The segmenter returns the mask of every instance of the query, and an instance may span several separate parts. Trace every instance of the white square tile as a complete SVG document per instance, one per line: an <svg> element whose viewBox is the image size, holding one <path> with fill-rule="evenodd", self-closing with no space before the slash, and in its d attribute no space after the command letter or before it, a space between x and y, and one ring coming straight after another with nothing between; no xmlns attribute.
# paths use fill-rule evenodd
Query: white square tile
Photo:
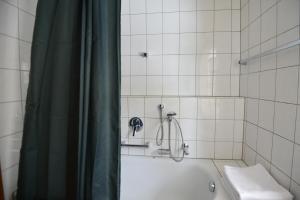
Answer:
<svg viewBox="0 0 300 200"><path fill-rule="evenodd" d="M144 98L128 98L129 114L129 116L130 118L135 116L138 117L144 117L144 110L145 110L144 106L145 106L144 102Z"/></svg>
<svg viewBox="0 0 300 200"><path fill-rule="evenodd" d="M129 135L130 133L131 135L131 131L129 125L129 118L127 117L125 118L121 118L121 136L122 142L125 138L125 140L128 139Z"/></svg>
<svg viewBox="0 0 300 200"><path fill-rule="evenodd" d="M214 60L213 62L214 55L212 54L207 54L203 55L197 55L196 62L196 75L213 75L213 68Z"/></svg>
<svg viewBox="0 0 300 200"><path fill-rule="evenodd" d="M2 35L0 35L0 47L1 45L0 54L0 67L6 68L17 69L19 68L19 44L18 40L13 38Z"/></svg>
<svg viewBox="0 0 300 200"><path fill-rule="evenodd" d="M264 41L276 35L276 7L274 7L272 8L262 15L261 24L262 22L261 36L261 40Z"/></svg>
<svg viewBox="0 0 300 200"><path fill-rule="evenodd" d="M140 56L131 56L131 75L146 75L146 59Z"/></svg>
<svg viewBox="0 0 300 200"><path fill-rule="evenodd" d="M235 109L234 113L235 111L235 119L240 119L238 120L244 119L244 105L245 107L244 99L242 98L236 98L235 101L235 106L234 111Z"/></svg>
<svg viewBox="0 0 300 200"><path fill-rule="evenodd" d="M251 22L257 18L260 14L260 1L262 0L253 0L249 1L249 22Z"/></svg>
<svg viewBox="0 0 300 200"><path fill-rule="evenodd" d="M196 12L180 12L180 32L183 33L192 32L196 32Z"/></svg>
<svg viewBox="0 0 300 200"><path fill-rule="evenodd" d="M273 131L273 127L274 109L274 102L270 101L259 100L259 126L260 126L270 131Z"/></svg>
<svg viewBox="0 0 300 200"><path fill-rule="evenodd" d="M214 49L215 53L231 53L231 33L229 32L215 32L214 35Z"/></svg>
<svg viewBox="0 0 300 200"><path fill-rule="evenodd" d="M156 135L158 130L160 126L160 121L159 119L147 118L145 120L145 139L156 139Z"/></svg>
<svg viewBox="0 0 300 200"><path fill-rule="evenodd" d="M215 15L214 30L217 31L231 31L231 10L221 10L219 11L215 11Z"/></svg>
<svg viewBox="0 0 300 200"><path fill-rule="evenodd" d="M215 107L215 99L213 98L198 98L198 119L215 119L215 112L216 114Z"/></svg>
<svg viewBox="0 0 300 200"><path fill-rule="evenodd" d="M232 159L233 153L233 143L231 142L215 142L215 158L218 159Z"/></svg>
<svg viewBox="0 0 300 200"><path fill-rule="evenodd" d="M162 26L163 22L162 21L162 13L155 13L151 14L147 14L147 33L150 34L161 34L163 29Z"/></svg>
<svg viewBox="0 0 300 200"><path fill-rule="evenodd" d="M188 96L194 96L195 94L195 76L179 76L179 95Z"/></svg>
<svg viewBox="0 0 300 200"><path fill-rule="evenodd" d="M247 4L241 8L241 28L243 29L247 26L248 26L249 15L249 11L248 7L249 9L249 4Z"/></svg>
<svg viewBox="0 0 300 200"><path fill-rule="evenodd" d="M131 36L131 55L139 55L144 52L146 52L146 36L144 35L133 35L135 36Z"/></svg>
<svg viewBox="0 0 300 200"><path fill-rule="evenodd" d="M286 1L282 1L278 2L278 14L277 21L278 19L277 28L277 32L280 33L281 33L297 25L299 25L299 1L297 0L290 0Z"/></svg>
<svg viewBox="0 0 300 200"><path fill-rule="evenodd" d="M167 114L169 112L174 112L178 114L176 115L179 115L180 105L180 103L179 98L172 97L172 98L163 97L162 100L163 105L165 106L164 110L164 114Z"/></svg>
<svg viewBox="0 0 300 200"><path fill-rule="evenodd" d="M178 95L178 82L179 84L178 76L164 76L163 81L163 95Z"/></svg>
<svg viewBox="0 0 300 200"><path fill-rule="evenodd" d="M261 33L260 26L260 18L254 22L253 23L249 25L249 46L250 48L254 46L255 46L260 43L260 31Z"/></svg>
<svg viewBox="0 0 300 200"><path fill-rule="evenodd" d="M198 54L209 53L213 53L213 33L198 33L197 36L197 52Z"/></svg>
<svg viewBox="0 0 300 200"><path fill-rule="evenodd" d="M194 33L183 33L185 34L180 34L180 54L196 54L196 44L197 46L196 39L196 34Z"/></svg>
<svg viewBox="0 0 300 200"><path fill-rule="evenodd" d="M177 12L175 13L163 13L163 32L166 33L179 33L179 13Z"/></svg>
<svg viewBox="0 0 300 200"><path fill-rule="evenodd" d="M147 75L162 75L163 71L162 73L162 56L151 56L147 58Z"/></svg>
<svg viewBox="0 0 300 200"><path fill-rule="evenodd" d="M0 4L0 33L15 37L18 37L18 9L15 7L3 1L1 1Z"/></svg>
<svg viewBox="0 0 300 200"><path fill-rule="evenodd" d="M240 80L239 76L231 76L231 96L240 96L239 93L239 81L240 83L239 79Z"/></svg>
<svg viewBox="0 0 300 200"><path fill-rule="evenodd" d="M128 117L128 99L124 97L121 97L121 117Z"/></svg>
<svg viewBox="0 0 300 200"><path fill-rule="evenodd" d="M186 140L196 140L197 130L197 120L191 119L180 119L180 123L182 130L183 136L185 139Z"/></svg>
<svg viewBox="0 0 300 200"><path fill-rule="evenodd" d="M179 71L179 75L194 75L195 73L195 62L196 56L194 55L180 55L180 60Z"/></svg>
<svg viewBox="0 0 300 200"><path fill-rule="evenodd" d="M146 15L144 14L140 14L138 15L131 15L131 26L130 24L131 30L131 34L146 34Z"/></svg>
<svg viewBox="0 0 300 200"><path fill-rule="evenodd" d="M197 76L196 79L196 94L200 96L212 96L213 84L213 76Z"/></svg>
<svg viewBox="0 0 300 200"><path fill-rule="evenodd" d="M259 103L257 99L247 99L246 104L246 120L252 123L257 124L258 122L258 107Z"/></svg>
<svg viewBox="0 0 300 200"><path fill-rule="evenodd" d="M160 117L159 106L162 102L161 98L157 97L153 98L145 98L145 117L154 118L158 118Z"/></svg>
<svg viewBox="0 0 300 200"><path fill-rule="evenodd" d="M166 75L178 75L179 60L179 56L175 55L164 55L163 58L163 74Z"/></svg>
<svg viewBox="0 0 300 200"><path fill-rule="evenodd" d="M215 8L216 10L223 9L231 9L231 0L215 0Z"/></svg>
<svg viewBox="0 0 300 200"><path fill-rule="evenodd" d="M136 147L137 148L132 147L134 148L129 148L129 155L137 155L141 156L145 154L145 149L140 148ZM145 143L144 140L145 139L129 139L129 143L132 144L136 144L141 145ZM138 132L137 134L139 134Z"/></svg>
<svg viewBox="0 0 300 200"><path fill-rule="evenodd" d="M216 99L216 119L234 119L234 99L232 98L220 98Z"/></svg>
<svg viewBox="0 0 300 200"><path fill-rule="evenodd" d="M289 141L283 138L276 135L274 135L273 138L272 158L272 163L289 176L291 175L292 166L293 152L293 144Z"/></svg>
<svg viewBox="0 0 300 200"><path fill-rule="evenodd" d="M297 47L294 47L283 50L278 53L277 54L277 68L287 67L292 66L298 65L299 63L299 57L298 59L299 53L299 48Z"/></svg>
<svg viewBox="0 0 300 200"><path fill-rule="evenodd" d="M241 5L241 0L232 0L232 6L231 4L232 8L233 9L240 9Z"/></svg>
<svg viewBox="0 0 300 200"><path fill-rule="evenodd" d="M273 134L270 132L264 130L260 128L258 130L257 147L257 152L265 158L266 160L271 161L272 145L272 140Z"/></svg>
<svg viewBox="0 0 300 200"><path fill-rule="evenodd" d="M214 75L230 75L231 69L231 54L215 54L214 57Z"/></svg>
<svg viewBox="0 0 300 200"><path fill-rule="evenodd" d="M237 142L243 142L243 129L244 129L243 125L243 121L241 120L235 120L234 125L234 141Z"/></svg>
<svg viewBox="0 0 300 200"><path fill-rule="evenodd" d="M294 180L298 183L300 183L300 169L299 171L300 167L300 146L298 145L294 145L294 152L293 165L292 176L293 180Z"/></svg>
<svg viewBox="0 0 300 200"><path fill-rule="evenodd" d="M295 105L291 104L279 103L275 103L275 108L274 127L274 132L285 138L289 139L290 140L294 140L295 124L296 115L296 111L297 107Z"/></svg>
<svg viewBox="0 0 300 200"><path fill-rule="evenodd" d="M240 25L241 21L240 19L241 15L240 14L240 10L232 10L232 29L230 30L235 31L236 31L240 32L241 28Z"/></svg>
<svg viewBox="0 0 300 200"><path fill-rule="evenodd" d="M121 95L130 95L130 76L122 76L121 81Z"/></svg>
<svg viewBox="0 0 300 200"><path fill-rule="evenodd" d="M180 0L180 11L192 11L196 10L197 1L195 0Z"/></svg>
<svg viewBox="0 0 300 200"><path fill-rule="evenodd" d="M290 67L288 68L278 69L277 71L276 90L276 100L284 102L293 103L297 103L297 99L298 81L298 67Z"/></svg>
<svg viewBox="0 0 300 200"><path fill-rule="evenodd" d="M261 0L261 12L263 12L267 10L267 9L271 7L277 3L277 0Z"/></svg>
<svg viewBox="0 0 300 200"><path fill-rule="evenodd" d="M240 32L232 32L232 39L233 37L232 42L232 53L240 53Z"/></svg>
<svg viewBox="0 0 300 200"><path fill-rule="evenodd" d="M130 36L121 36L121 55L130 55L131 53L131 47Z"/></svg>
<svg viewBox="0 0 300 200"><path fill-rule="evenodd" d="M129 35L130 33L130 15L121 15L121 35Z"/></svg>
<svg viewBox="0 0 300 200"><path fill-rule="evenodd" d="M214 10L214 0L197 0L197 10Z"/></svg>
<svg viewBox="0 0 300 200"><path fill-rule="evenodd" d="M274 100L275 96L275 88L276 74L276 70L269 70L260 73L260 82L259 80L260 87L259 92L260 90L260 98L263 99L270 100Z"/></svg>
<svg viewBox="0 0 300 200"><path fill-rule="evenodd" d="M35 17L27 13L20 10L19 11L19 38L26 41L30 42L32 41L34 25L35 21Z"/></svg>
<svg viewBox="0 0 300 200"><path fill-rule="evenodd" d="M130 14L130 0L121 0L121 14Z"/></svg>
<svg viewBox="0 0 300 200"><path fill-rule="evenodd" d="M197 123L197 140L208 141L214 141L215 133L215 120L198 120Z"/></svg>
<svg viewBox="0 0 300 200"><path fill-rule="evenodd" d="M146 0L147 10L148 13L161 12L162 12L162 0Z"/></svg>
<svg viewBox="0 0 300 200"><path fill-rule="evenodd" d="M178 54L179 52L179 35L177 34L164 34L163 39L163 53L166 54Z"/></svg>
<svg viewBox="0 0 300 200"><path fill-rule="evenodd" d="M151 55L161 55L162 53L163 42L162 39L162 35L147 35L147 52Z"/></svg>
<svg viewBox="0 0 300 200"><path fill-rule="evenodd" d="M180 99L180 118L184 118L195 119L197 118L197 98L185 97L181 98Z"/></svg>
<svg viewBox="0 0 300 200"><path fill-rule="evenodd" d="M243 143L239 143L235 142L233 148L233 159L242 159L243 147Z"/></svg>
<svg viewBox="0 0 300 200"><path fill-rule="evenodd" d="M218 141L233 141L234 133L234 121L232 120L216 120L216 131L215 140Z"/></svg>
<svg viewBox="0 0 300 200"><path fill-rule="evenodd" d="M21 100L20 80L20 75L19 71L15 70L0 69L0 92L1 90L0 97L0 102L17 101Z"/></svg>
<svg viewBox="0 0 300 200"><path fill-rule="evenodd" d="M197 141L197 158L214 158L214 142L201 141Z"/></svg>
<svg viewBox="0 0 300 200"><path fill-rule="evenodd" d="M250 147L255 150L256 150L257 146L257 138L258 130L257 126L253 126L255 125L248 123L246 124L245 139L245 143Z"/></svg>
<svg viewBox="0 0 300 200"><path fill-rule="evenodd" d="M259 97L259 73L253 73L248 75L248 97L257 98Z"/></svg>
<svg viewBox="0 0 300 200"><path fill-rule="evenodd" d="M214 27L213 28L214 20L214 12L212 11L198 11L197 14L197 32L212 32Z"/></svg>
<svg viewBox="0 0 300 200"><path fill-rule="evenodd" d="M1 103L0 106L0 137L6 136L6 135L22 131L23 127L22 109L21 104L20 102L10 102L8 103Z"/></svg>
<svg viewBox="0 0 300 200"><path fill-rule="evenodd" d="M213 95L216 96L230 96L230 87L231 89L230 80L230 76L214 76L213 91Z"/></svg>
<svg viewBox="0 0 300 200"><path fill-rule="evenodd" d="M251 148L246 145L245 144L244 151L243 160L244 160L246 164L250 166L251 165L255 165L256 152L251 149Z"/></svg>
<svg viewBox="0 0 300 200"><path fill-rule="evenodd" d="M163 12L174 12L179 11L179 0L163 0Z"/></svg>
<svg viewBox="0 0 300 200"><path fill-rule="evenodd" d="M240 67L241 67L239 63L240 57L240 55L238 54L232 54L231 67L231 74L234 75L240 75Z"/></svg>
<svg viewBox="0 0 300 200"><path fill-rule="evenodd" d="M146 95L146 76L132 76L131 79L131 95Z"/></svg>
<svg viewBox="0 0 300 200"><path fill-rule="evenodd" d="M145 13L146 11L146 4L145 0L130 0L130 13L132 14L136 14Z"/></svg>
<svg viewBox="0 0 300 200"><path fill-rule="evenodd" d="M162 76L147 76L147 95L162 95Z"/></svg>

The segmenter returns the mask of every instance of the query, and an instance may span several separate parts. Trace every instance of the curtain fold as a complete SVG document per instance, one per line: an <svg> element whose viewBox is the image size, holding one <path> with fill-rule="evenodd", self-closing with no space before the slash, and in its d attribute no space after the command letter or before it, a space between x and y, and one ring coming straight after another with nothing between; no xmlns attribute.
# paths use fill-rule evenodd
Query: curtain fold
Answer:
<svg viewBox="0 0 300 200"><path fill-rule="evenodd" d="M17 198L22 200L45 199L49 200L62 199L83 200L87 199L108 200L119 199L120 171L120 54L120 0L39 0L37 10L32 49L30 78L27 97L23 137L20 160Z"/></svg>

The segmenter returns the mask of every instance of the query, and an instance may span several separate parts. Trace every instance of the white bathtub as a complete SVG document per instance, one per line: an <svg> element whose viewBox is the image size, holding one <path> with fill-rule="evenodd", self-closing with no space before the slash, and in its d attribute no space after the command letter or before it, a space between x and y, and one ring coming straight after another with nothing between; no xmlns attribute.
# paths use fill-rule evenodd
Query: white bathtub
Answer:
<svg viewBox="0 0 300 200"><path fill-rule="evenodd" d="M121 200L228 200L230 199L221 184L220 176L212 161L203 159L185 159L181 162L177 163L168 158L157 158L137 156L122 156L121 179ZM214 180L216 187L215 192L209 192L209 182Z"/></svg>

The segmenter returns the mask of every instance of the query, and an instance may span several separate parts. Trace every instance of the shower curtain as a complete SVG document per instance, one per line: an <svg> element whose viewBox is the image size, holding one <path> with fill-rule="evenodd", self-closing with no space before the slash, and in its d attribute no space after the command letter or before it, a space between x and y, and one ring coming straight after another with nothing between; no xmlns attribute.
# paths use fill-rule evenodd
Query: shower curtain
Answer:
<svg viewBox="0 0 300 200"><path fill-rule="evenodd" d="M68 199L73 200L119 200L120 168L120 54L120 0L39 0L37 9L32 48L30 79L27 97L23 138L20 158L17 196L19 200L58 200Z"/></svg>

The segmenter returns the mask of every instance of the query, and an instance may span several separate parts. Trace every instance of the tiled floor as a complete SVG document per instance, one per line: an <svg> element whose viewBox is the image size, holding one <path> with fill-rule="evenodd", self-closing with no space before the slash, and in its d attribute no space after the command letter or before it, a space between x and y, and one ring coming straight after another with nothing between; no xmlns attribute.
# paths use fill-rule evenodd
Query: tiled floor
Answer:
<svg viewBox="0 0 300 200"><path fill-rule="evenodd" d="M239 160L213 160L214 164L219 172L221 176L223 176L224 170L224 166L226 165L240 167L244 167L248 166L243 162L245 161Z"/></svg>

